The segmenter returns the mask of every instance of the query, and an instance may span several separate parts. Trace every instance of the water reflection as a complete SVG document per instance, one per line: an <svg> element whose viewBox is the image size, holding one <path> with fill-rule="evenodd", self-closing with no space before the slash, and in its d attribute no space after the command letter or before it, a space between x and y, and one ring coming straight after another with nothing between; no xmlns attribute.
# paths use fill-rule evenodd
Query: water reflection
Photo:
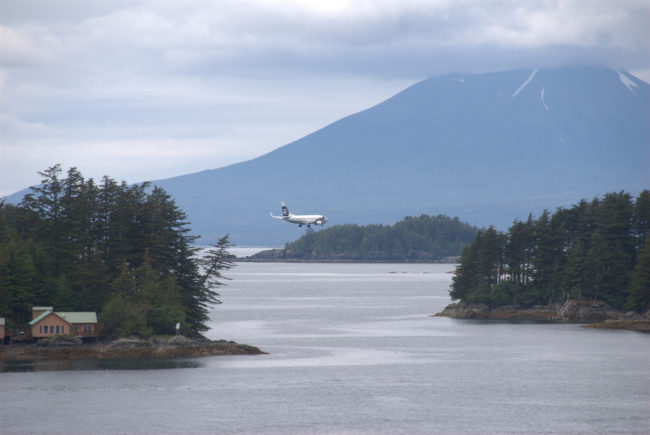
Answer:
<svg viewBox="0 0 650 435"><path fill-rule="evenodd" d="M152 370L186 368L199 368L205 365L201 360L195 359L164 359L139 358L135 359L122 359L82 360L59 360L37 361L30 360L24 361L8 361L0 362L0 372L21 372L44 371L94 370Z"/></svg>

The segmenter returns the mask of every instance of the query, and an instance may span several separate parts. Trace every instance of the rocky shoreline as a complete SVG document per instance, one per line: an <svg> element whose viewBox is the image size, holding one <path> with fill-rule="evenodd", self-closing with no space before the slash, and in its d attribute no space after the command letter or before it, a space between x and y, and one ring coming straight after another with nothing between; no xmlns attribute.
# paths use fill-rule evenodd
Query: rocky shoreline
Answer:
<svg viewBox="0 0 650 435"><path fill-rule="evenodd" d="M530 321L568 323L582 323L584 327L608 329L622 329L640 331L650 331L650 311L643 314L632 312L623 312L612 308L601 302L596 304L583 301L571 300L561 306L535 306L527 308L509 305L492 308L486 304L469 304L461 302L451 304L433 316L464 319L515 321Z"/></svg>
<svg viewBox="0 0 650 435"><path fill-rule="evenodd" d="M377 258L364 257L362 258L338 257L326 257L318 256L302 257L288 256L283 247L261 251L250 256L236 258L235 262L268 263L359 263L410 263L435 264L440 263L451 264L455 264L459 262L460 256L454 256L439 258L431 258L427 257L417 258L392 257L388 258L383 257Z"/></svg>
<svg viewBox="0 0 650 435"><path fill-rule="evenodd" d="M215 341L203 338L190 338L182 336L175 336L170 338L157 337L147 338L128 337L110 341L86 344L76 337L56 337L30 344L17 344L0 347L0 361L47 360L97 359L167 358L175 358L236 355L257 355L266 353L253 346L222 340Z"/></svg>

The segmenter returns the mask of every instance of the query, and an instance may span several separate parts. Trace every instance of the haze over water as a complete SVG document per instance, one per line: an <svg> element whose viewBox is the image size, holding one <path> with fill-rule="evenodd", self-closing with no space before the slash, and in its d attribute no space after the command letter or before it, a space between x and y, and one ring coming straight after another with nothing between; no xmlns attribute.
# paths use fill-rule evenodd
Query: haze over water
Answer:
<svg viewBox="0 0 650 435"><path fill-rule="evenodd" d="M202 358L194 364L176 360L177 365L190 367L158 371L147 366L113 366L114 370L78 370L89 366L70 365L61 371L0 373L0 434L46 433L63 434L165 433L336 434L562 433L643 434L650 428L650 335L632 332L583 329L578 325L488 323L429 317L449 303L448 290L454 265L408 264L239 264L227 274L233 279L220 291L224 304L213 309L209 338L228 339L259 346L270 355Z"/></svg>

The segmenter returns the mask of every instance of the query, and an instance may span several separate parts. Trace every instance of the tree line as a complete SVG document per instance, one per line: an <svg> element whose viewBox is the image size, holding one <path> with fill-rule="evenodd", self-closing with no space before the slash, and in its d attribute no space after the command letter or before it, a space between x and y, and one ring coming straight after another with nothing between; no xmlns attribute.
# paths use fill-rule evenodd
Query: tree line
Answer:
<svg viewBox="0 0 650 435"><path fill-rule="evenodd" d="M478 229L457 219L442 215L434 216L422 215L418 217L407 217L393 225L374 224L361 226L356 224L337 225L317 232L309 231L296 241L286 244L283 253L284 258L297 259L331 260L378 261L434 261L447 257L460 255L463 247L472 242Z"/></svg>
<svg viewBox="0 0 650 435"><path fill-rule="evenodd" d="M58 311L97 311L108 336L168 334L174 333L177 321L181 324L181 332L187 335L197 335L207 330L208 311L209 305L220 303L215 289L221 284L222 272L232 266L232 257L228 252L228 236L224 237L200 259L194 242L198 237L190 234L186 215L163 189L146 183L131 185L104 176L98 185L91 179L86 180L76 168L69 169L64 179L59 164L38 173L42 176L41 184L33 187L18 206L0 203L0 316L6 317L14 328L24 328L31 319L31 306L53 306Z"/></svg>
<svg viewBox="0 0 650 435"><path fill-rule="evenodd" d="M451 285L450 293L451 299L471 303L483 303L495 306L511 304L523 306L542 304L563 303L567 298L601 300L616 308L643 311L650 308L650 245L647 241L650 228L650 191L644 190L636 199L624 192L607 194L590 202L583 200L568 209L560 208L554 213L545 211L535 220L530 215L526 221L515 221L506 233L500 232L491 227L478 232L473 242L465 248Z"/></svg>

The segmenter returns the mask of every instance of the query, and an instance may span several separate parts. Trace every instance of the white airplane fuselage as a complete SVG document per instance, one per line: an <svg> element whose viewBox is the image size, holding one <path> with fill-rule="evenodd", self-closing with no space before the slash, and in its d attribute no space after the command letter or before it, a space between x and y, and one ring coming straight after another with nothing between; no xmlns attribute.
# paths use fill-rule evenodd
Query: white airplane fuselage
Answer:
<svg viewBox="0 0 650 435"><path fill-rule="evenodd" d="M271 217L284 220L288 222L294 223L300 226L307 225L308 227L312 224L317 225L322 225L329 220L327 218L325 215L296 215L291 213L284 202L281 202L282 212L282 216L275 216L270 212Z"/></svg>

